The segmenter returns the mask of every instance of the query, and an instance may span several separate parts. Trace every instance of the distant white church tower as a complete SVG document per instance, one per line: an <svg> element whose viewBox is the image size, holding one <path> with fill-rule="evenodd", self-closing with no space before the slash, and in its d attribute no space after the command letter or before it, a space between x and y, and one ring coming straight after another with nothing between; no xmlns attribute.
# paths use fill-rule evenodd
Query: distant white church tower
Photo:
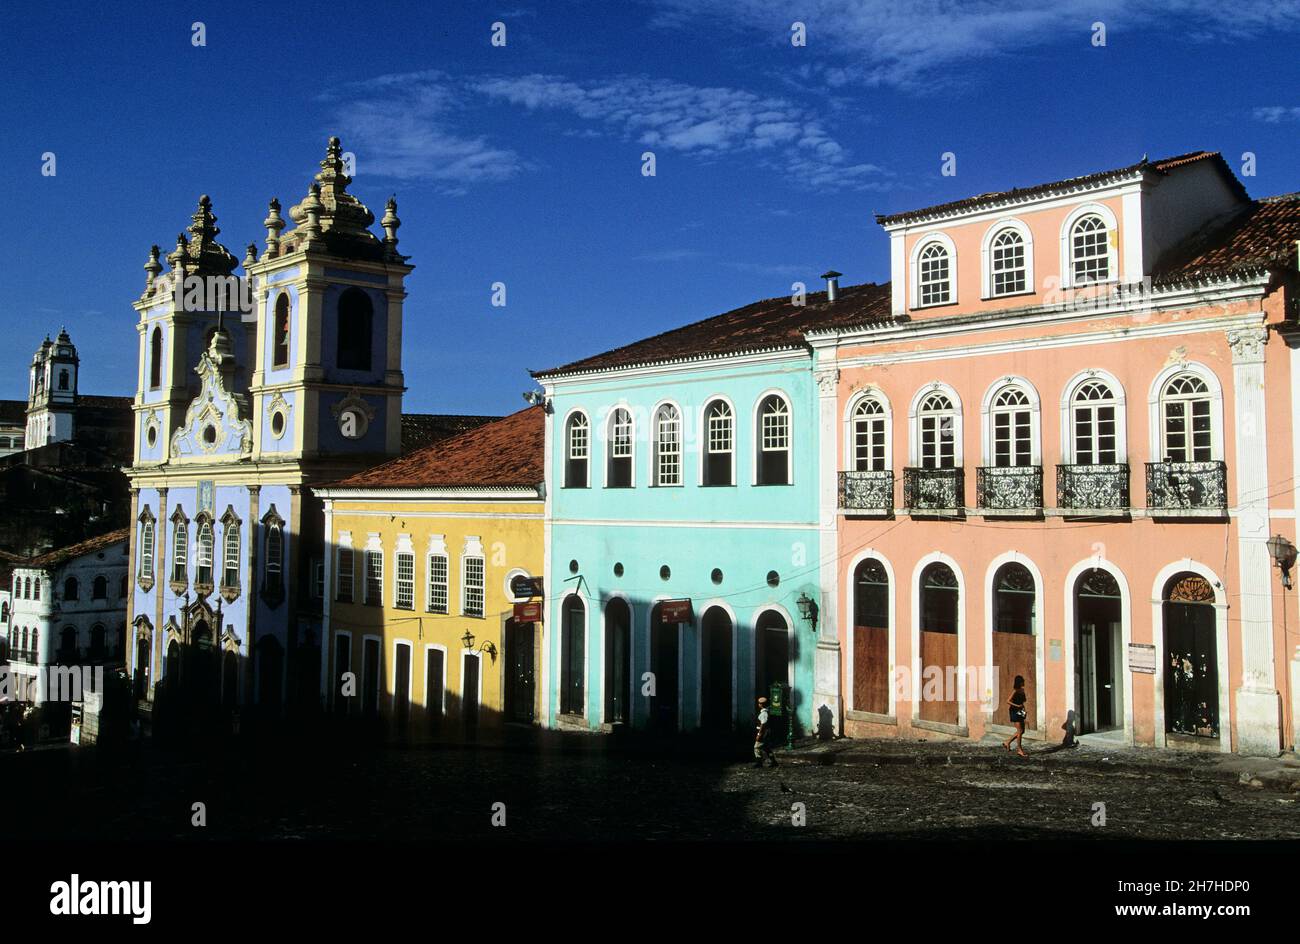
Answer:
<svg viewBox="0 0 1300 944"><path fill-rule="evenodd" d="M75 412L77 397L79 360L76 349L64 327L54 342L47 336L35 355L31 364L25 443L27 450L57 442L73 440L75 433Z"/></svg>

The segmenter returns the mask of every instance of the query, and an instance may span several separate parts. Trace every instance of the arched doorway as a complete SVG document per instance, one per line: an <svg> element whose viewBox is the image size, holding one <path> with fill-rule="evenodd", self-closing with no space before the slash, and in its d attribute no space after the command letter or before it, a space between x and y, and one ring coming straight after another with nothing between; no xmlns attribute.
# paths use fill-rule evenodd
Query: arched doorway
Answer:
<svg viewBox="0 0 1300 944"><path fill-rule="evenodd" d="M531 622L521 622L511 618L506 621L504 636L505 641L507 674L505 698L506 719L519 723L531 724L534 720L536 687L535 678L535 625Z"/></svg>
<svg viewBox="0 0 1300 944"><path fill-rule="evenodd" d="M573 594L564 599L561 610L560 713L585 716L585 655L586 611L585 604L579 596Z"/></svg>
<svg viewBox="0 0 1300 944"><path fill-rule="evenodd" d="M868 557L858 564L853 574L853 709L882 715L889 713L889 621L889 577L881 561Z"/></svg>
<svg viewBox="0 0 1300 944"><path fill-rule="evenodd" d="M705 730L726 731L731 730L733 718L732 656L733 646L733 627L730 615L720 605L707 609L702 618L701 725Z"/></svg>
<svg viewBox="0 0 1300 944"><path fill-rule="evenodd" d="M667 732L677 730L678 724L679 677L679 624L662 622L662 606L656 603L651 611L650 626L650 668L654 678L654 695L650 697L651 729Z"/></svg>
<svg viewBox="0 0 1300 944"><path fill-rule="evenodd" d="M920 576L919 599L921 675L919 717L924 720L955 725L959 723L958 678L960 667L958 644L960 594L957 576L947 564L936 562L927 566Z"/></svg>
<svg viewBox="0 0 1300 944"><path fill-rule="evenodd" d="M1075 584L1075 704L1079 732L1083 734L1121 729L1124 724L1122 657L1121 590L1113 575L1104 569L1096 568L1080 575Z"/></svg>
<svg viewBox="0 0 1300 944"><path fill-rule="evenodd" d="M1162 597L1164 656L1165 733L1199 737L1217 738L1219 734L1218 662L1214 589L1206 579L1196 574L1184 572L1176 575L1167 582Z"/></svg>
<svg viewBox="0 0 1300 944"><path fill-rule="evenodd" d="M1033 574L1022 563L1010 562L998 568L993 580L993 611L992 656L998 671L998 697L994 717L999 723L1010 724L1005 705L1013 690L1016 676L1023 677L1027 698L1025 724L1026 730L1036 730L1037 696L1037 677L1036 614L1037 588Z"/></svg>
<svg viewBox="0 0 1300 944"><path fill-rule="evenodd" d="M605 612L605 722L611 724L626 724L631 722L631 678L630 665L631 643L631 611L626 601L620 597L614 597L607 602Z"/></svg>
<svg viewBox="0 0 1300 944"><path fill-rule="evenodd" d="M789 626L784 616L776 610L765 610L758 616L755 626L755 697L770 696L771 685L776 682L791 685L790 670L791 644Z"/></svg>
<svg viewBox="0 0 1300 944"><path fill-rule="evenodd" d="M197 707L207 707L215 703L218 695L216 654L214 650L212 635L207 623L201 620L192 629L189 651L189 671L185 673L184 684L187 690L189 703Z"/></svg>

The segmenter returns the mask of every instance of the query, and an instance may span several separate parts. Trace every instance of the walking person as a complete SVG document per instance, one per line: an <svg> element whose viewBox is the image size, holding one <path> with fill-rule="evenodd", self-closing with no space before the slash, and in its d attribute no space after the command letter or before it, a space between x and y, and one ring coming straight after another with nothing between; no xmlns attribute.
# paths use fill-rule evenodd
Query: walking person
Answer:
<svg viewBox="0 0 1300 944"><path fill-rule="evenodd" d="M1025 706L1027 699L1027 695L1024 689L1025 681L1023 676L1017 675L1014 679L1013 686L1014 690L1006 702L1009 710L1009 718L1016 730L1015 734L1003 742L1003 747L1010 752L1012 740L1017 743L1017 753L1024 758L1028 756L1023 749L1023 738L1027 714Z"/></svg>
<svg viewBox="0 0 1300 944"><path fill-rule="evenodd" d="M754 755L754 767L759 768L764 765L764 757L768 762L769 766L776 767L777 763L773 752L768 742L770 734L770 721L767 698L760 696L757 700L756 732L753 751Z"/></svg>

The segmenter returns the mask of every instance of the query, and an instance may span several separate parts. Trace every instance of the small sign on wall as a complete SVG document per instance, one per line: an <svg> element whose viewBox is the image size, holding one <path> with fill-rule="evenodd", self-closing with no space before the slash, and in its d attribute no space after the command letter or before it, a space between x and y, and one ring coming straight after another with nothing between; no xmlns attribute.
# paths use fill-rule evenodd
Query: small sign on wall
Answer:
<svg viewBox="0 0 1300 944"><path fill-rule="evenodd" d="M1062 641L1059 639L1051 639L1049 642L1049 660L1053 662L1058 662L1062 660Z"/></svg>
<svg viewBox="0 0 1300 944"><path fill-rule="evenodd" d="M1155 646L1151 644L1130 643L1128 647L1128 658L1130 672L1155 675L1156 670L1156 653Z"/></svg>

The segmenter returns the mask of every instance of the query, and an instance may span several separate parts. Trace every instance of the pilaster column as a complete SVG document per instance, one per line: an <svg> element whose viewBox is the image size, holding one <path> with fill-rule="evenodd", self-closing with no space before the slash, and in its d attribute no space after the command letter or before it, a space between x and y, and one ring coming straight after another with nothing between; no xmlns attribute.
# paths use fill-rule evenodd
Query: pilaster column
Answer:
<svg viewBox="0 0 1300 944"><path fill-rule="evenodd" d="M1232 351L1235 407L1234 428L1239 584L1239 620L1242 648L1242 683L1236 694L1237 746L1242 754L1275 755L1280 751L1279 695L1275 681L1272 598L1273 566L1266 545L1270 529L1264 370L1267 330L1262 326L1227 331L1227 340Z"/></svg>
<svg viewBox="0 0 1300 944"><path fill-rule="evenodd" d="M838 607L838 451L839 409L838 392L839 370L833 364L819 367L813 372L817 389L818 511L820 596L814 671L814 692L810 730L821 736L843 734L843 707ZM822 719L826 709L830 711L829 719Z"/></svg>

